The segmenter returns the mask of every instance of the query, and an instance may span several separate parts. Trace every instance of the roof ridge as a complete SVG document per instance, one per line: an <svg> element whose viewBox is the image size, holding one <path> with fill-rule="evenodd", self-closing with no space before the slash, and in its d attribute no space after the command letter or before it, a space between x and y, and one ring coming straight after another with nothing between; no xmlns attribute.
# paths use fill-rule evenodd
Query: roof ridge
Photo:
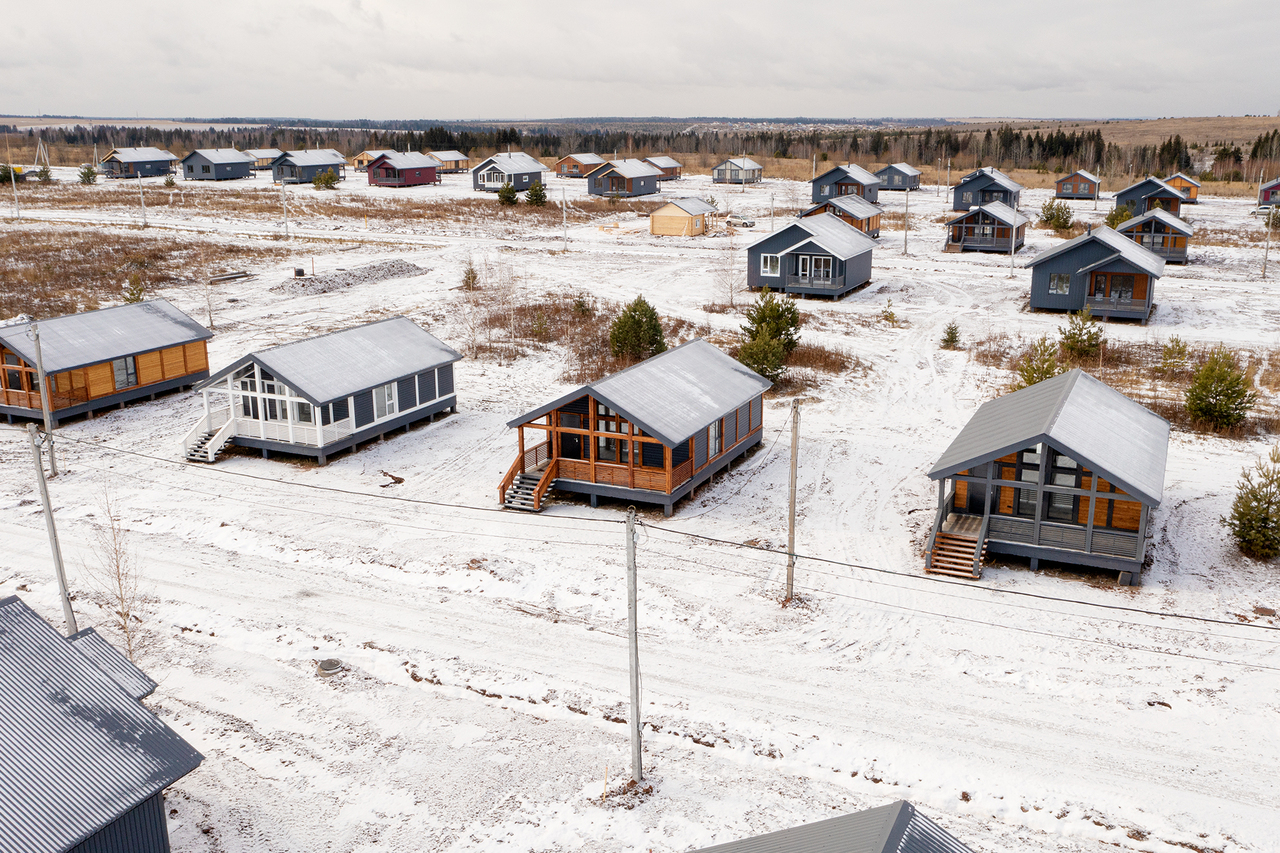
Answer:
<svg viewBox="0 0 1280 853"><path fill-rule="evenodd" d="M1066 404L1081 375L1088 375L1080 368L1074 368L1063 375L1068 377L1063 383L1065 387L1050 413L1042 433L1047 436L1051 434L1053 428L1061 414Z"/></svg>

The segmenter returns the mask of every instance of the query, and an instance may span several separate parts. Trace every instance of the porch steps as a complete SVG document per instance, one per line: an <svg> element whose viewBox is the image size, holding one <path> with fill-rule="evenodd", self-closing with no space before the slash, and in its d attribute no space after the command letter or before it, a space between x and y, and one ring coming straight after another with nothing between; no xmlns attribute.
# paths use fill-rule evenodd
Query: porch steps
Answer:
<svg viewBox="0 0 1280 853"><path fill-rule="evenodd" d="M540 508L535 506L534 493L541 479L541 475L537 473L524 473L517 475L505 494L503 506L507 508L535 512L540 512Z"/></svg>
<svg viewBox="0 0 1280 853"><path fill-rule="evenodd" d="M208 446L215 436L217 431L207 431L200 436L185 452L185 457L188 461L208 464L209 460L208 456ZM221 448L213 454L215 460Z"/></svg>
<svg viewBox="0 0 1280 853"><path fill-rule="evenodd" d="M963 246L959 243L947 242L943 249L944 253L959 253L963 252Z"/></svg>
<svg viewBox="0 0 1280 853"><path fill-rule="evenodd" d="M936 535L928 572L972 579L981 578L981 562L986 554L986 544L985 540L980 543L976 537L947 533L939 531Z"/></svg>

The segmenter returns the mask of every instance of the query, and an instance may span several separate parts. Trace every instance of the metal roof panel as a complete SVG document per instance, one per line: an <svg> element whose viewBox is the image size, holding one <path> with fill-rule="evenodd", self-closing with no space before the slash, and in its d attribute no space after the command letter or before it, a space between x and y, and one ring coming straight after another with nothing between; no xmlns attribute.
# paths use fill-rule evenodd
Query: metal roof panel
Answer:
<svg viewBox="0 0 1280 853"><path fill-rule="evenodd" d="M703 848L693 853L973 853L969 848L944 830L906 801L900 800L890 804L744 839Z"/></svg>
<svg viewBox="0 0 1280 853"><path fill-rule="evenodd" d="M1099 242L1124 257L1126 261L1140 270L1156 278L1162 276L1165 265L1165 261L1130 238L1122 235L1105 225L1099 225L1055 248L1042 253L1026 264L1029 269L1050 259L1065 254L1090 241Z"/></svg>
<svg viewBox="0 0 1280 853"><path fill-rule="evenodd" d="M87 628L69 637L75 647L111 678L133 699L140 700L154 692L158 685L113 645L106 640L93 628Z"/></svg>

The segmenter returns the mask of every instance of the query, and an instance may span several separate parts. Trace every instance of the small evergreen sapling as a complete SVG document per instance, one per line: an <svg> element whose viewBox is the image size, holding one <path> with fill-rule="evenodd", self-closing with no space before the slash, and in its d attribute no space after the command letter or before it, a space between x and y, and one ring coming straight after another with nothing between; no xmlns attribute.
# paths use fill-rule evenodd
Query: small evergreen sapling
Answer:
<svg viewBox="0 0 1280 853"><path fill-rule="evenodd" d="M334 170L331 168L314 176L312 183L317 190L326 189L336 189L338 182L338 177Z"/></svg>
<svg viewBox="0 0 1280 853"><path fill-rule="evenodd" d="M1105 339L1104 329L1092 315L1090 307L1086 304L1081 311L1069 315L1068 326L1059 328L1061 348L1071 359L1080 360L1099 357Z"/></svg>
<svg viewBox="0 0 1280 853"><path fill-rule="evenodd" d="M798 330L801 322L798 308L794 302L788 299L779 299L765 286L756 302L744 314L748 323L740 328L745 339L750 342L762 337L775 339L780 342L784 350L784 356L789 355L795 349L799 342Z"/></svg>
<svg viewBox="0 0 1280 853"><path fill-rule="evenodd" d="M96 168L91 164L86 164L78 171L78 179L80 184L88 185L96 183L97 175Z"/></svg>
<svg viewBox="0 0 1280 853"><path fill-rule="evenodd" d="M960 348L960 336L958 324L954 322L950 322L944 329L944 334L941 341L941 348L949 350L955 350Z"/></svg>
<svg viewBox="0 0 1280 853"><path fill-rule="evenodd" d="M1242 553L1254 559L1268 560L1280 555L1280 446L1272 448L1266 461L1259 459L1253 470L1243 469L1229 517L1222 519Z"/></svg>
<svg viewBox="0 0 1280 853"><path fill-rule="evenodd" d="M654 307L640 295L635 300L627 305L611 325L609 336L610 350L615 358L626 358L640 361L665 351L666 345L660 320Z"/></svg>
<svg viewBox="0 0 1280 853"><path fill-rule="evenodd" d="M1215 431L1230 428L1241 424L1256 402L1256 395L1248 386L1248 380L1233 354L1224 347L1220 346L1212 351L1204 363L1196 371L1185 395L1185 406L1188 413L1194 420L1206 424Z"/></svg>
<svg viewBox="0 0 1280 853"><path fill-rule="evenodd" d="M547 203L547 197L544 185L540 181L532 184L532 186L526 191L525 200L529 205L536 207L544 207Z"/></svg>
<svg viewBox="0 0 1280 853"><path fill-rule="evenodd" d="M1039 339L1033 344L1029 352L1018 364L1016 368L1018 379L1011 390L1019 390L1039 383L1062 373L1065 369L1058 359L1058 345L1046 336Z"/></svg>
<svg viewBox="0 0 1280 853"><path fill-rule="evenodd" d="M1073 223L1073 214L1069 205L1064 201L1051 200L1045 202L1042 206L1039 220L1042 225L1058 231L1069 229Z"/></svg>
<svg viewBox="0 0 1280 853"><path fill-rule="evenodd" d="M1116 228L1133 217L1133 208L1131 204L1117 205L1117 207L1107 214L1105 221L1107 226L1112 228Z"/></svg>
<svg viewBox="0 0 1280 853"><path fill-rule="evenodd" d="M747 341L739 349L737 357L739 362L772 382L777 382L785 370L786 351L783 342L777 339L762 333L760 336Z"/></svg>
<svg viewBox="0 0 1280 853"><path fill-rule="evenodd" d="M518 195L512 184L509 181L504 183L497 193L498 200L501 205L508 206L512 206L518 204L519 200Z"/></svg>

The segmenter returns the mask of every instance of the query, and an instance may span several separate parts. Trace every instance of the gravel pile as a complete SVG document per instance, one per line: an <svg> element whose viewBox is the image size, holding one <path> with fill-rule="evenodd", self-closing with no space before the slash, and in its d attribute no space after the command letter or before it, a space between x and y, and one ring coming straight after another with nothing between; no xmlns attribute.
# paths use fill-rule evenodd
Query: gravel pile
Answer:
<svg viewBox="0 0 1280 853"><path fill-rule="evenodd" d="M272 288L273 292L301 294L320 294L341 290L354 285L369 284L387 280L417 276L428 271L410 262L398 259L390 261L374 263L348 270L314 276L291 278Z"/></svg>

